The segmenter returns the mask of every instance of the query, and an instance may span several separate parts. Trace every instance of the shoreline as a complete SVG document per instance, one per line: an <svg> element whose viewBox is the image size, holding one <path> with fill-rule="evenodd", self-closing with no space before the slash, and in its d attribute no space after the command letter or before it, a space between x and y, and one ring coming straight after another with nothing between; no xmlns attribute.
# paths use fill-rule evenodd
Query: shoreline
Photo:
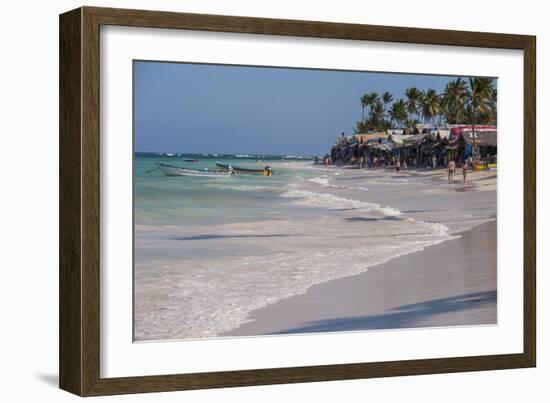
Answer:
<svg viewBox="0 0 550 403"><path fill-rule="evenodd" d="M249 315L250 321L221 336L251 336L275 334L309 333L447 326L497 324L496 219L459 233L460 237L437 244L416 252L395 258L387 262L370 268L365 273L333 280L312 286L306 293L290 297L253 311Z"/></svg>

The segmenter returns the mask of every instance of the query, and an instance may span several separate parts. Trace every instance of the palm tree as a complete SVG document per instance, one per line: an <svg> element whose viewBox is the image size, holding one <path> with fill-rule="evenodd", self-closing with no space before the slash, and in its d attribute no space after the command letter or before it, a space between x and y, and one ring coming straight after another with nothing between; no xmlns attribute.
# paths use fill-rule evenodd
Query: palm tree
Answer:
<svg viewBox="0 0 550 403"><path fill-rule="evenodd" d="M467 95L466 82L463 78L458 78L448 83L445 87L442 98L442 108L445 113L447 122L450 123L459 123L465 112L464 107L467 101Z"/></svg>
<svg viewBox="0 0 550 403"><path fill-rule="evenodd" d="M421 91L414 87L406 88L405 95L407 98L407 112L410 114L416 114L418 119L418 112L421 102L422 95Z"/></svg>
<svg viewBox="0 0 550 403"><path fill-rule="evenodd" d="M467 94L468 106L472 123L472 139L474 151L476 147L475 140L475 125L478 121L481 115L489 113L494 110L496 110L496 93L493 84L493 80L489 78L478 77L469 79L469 86L467 89Z"/></svg>
<svg viewBox="0 0 550 403"><path fill-rule="evenodd" d="M365 94L360 98L362 109L362 122L366 121L365 120L365 108L369 106L369 98L367 94Z"/></svg>
<svg viewBox="0 0 550 403"><path fill-rule="evenodd" d="M367 94L365 94L361 97L362 113L362 119L364 123L365 121L365 115L364 117L365 108L371 108L372 110L372 106L378 101L379 97L377 93L373 92L372 92Z"/></svg>
<svg viewBox="0 0 550 403"><path fill-rule="evenodd" d="M392 107L389 112L391 119L397 124L398 128L402 126L403 122L407 120L408 116L407 109L407 105L403 99L399 99L399 100L393 103Z"/></svg>
<svg viewBox="0 0 550 403"><path fill-rule="evenodd" d="M367 130L366 125L367 124L363 121L360 121L356 122L356 125L354 129L355 134L363 133Z"/></svg>
<svg viewBox="0 0 550 403"><path fill-rule="evenodd" d="M382 100L384 108L384 115L386 112L387 105L393 101L393 96L392 94L388 92L384 92L382 96Z"/></svg>
<svg viewBox="0 0 550 403"><path fill-rule="evenodd" d="M368 95L370 100L369 106L370 104L371 110L378 102L379 104L380 100L379 96L376 92L372 92Z"/></svg>
<svg viewBox="0 0 550 403"><path fill-rule="evenodd" d="M383 103L380 99L376 99L372 104L369 111L369 115L366 124L366 128L369 130L373 130L377 131L386 129L387 123L384 118L384 108Z"/></svg>
<svg viewBox="0 0 550 403"><path fill-rule="evenodd" d="M423 92L421 107L422 115L425 121L432 123L434 118L439 114L441 109L440 105L440 101L439 97L437 93L434 89L428 89L424 94Z"/></svg>
<svg viewBox="0 0 550 403"><path fill-rule="evenodd" d="M496 126L497 118L497 89L495 88L494 87L491 95L490 106L490 111L488 115L488 123L494 123Z"/></svg>

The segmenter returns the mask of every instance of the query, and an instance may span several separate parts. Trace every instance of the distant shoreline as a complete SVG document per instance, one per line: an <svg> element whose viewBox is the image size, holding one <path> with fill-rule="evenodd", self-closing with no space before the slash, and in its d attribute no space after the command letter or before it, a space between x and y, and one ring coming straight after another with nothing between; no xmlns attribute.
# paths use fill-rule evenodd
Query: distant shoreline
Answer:
<svg viewBox="0 0 550 403"><path fill-rule="evenodd" d="M134 151L134 155L151 156L177 157L186 156L201 156L205 157L220 156L242 158L247 159L245 158L253 159L258 157L269 158L281 158L296 159L313 160L316 155L312 155L303 153L287 153L279 154L243 152L238 153L206 152L182 152L172 151L168 152L164 151Z"/></svg>

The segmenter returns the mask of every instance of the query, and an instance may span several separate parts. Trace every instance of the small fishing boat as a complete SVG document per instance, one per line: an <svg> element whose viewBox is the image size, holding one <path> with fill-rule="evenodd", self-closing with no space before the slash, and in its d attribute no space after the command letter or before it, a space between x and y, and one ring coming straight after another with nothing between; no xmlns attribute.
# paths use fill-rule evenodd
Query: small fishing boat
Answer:
<svg viewBox="0 0 550 403"><path fill-rule="evenodd" d="M197 163L198 161L198 159L195 159L183 158L183 161L188 162Z"/></svg>
<svg viewBox="0 0 550 403"><path fill-rule="evenodd" d="M480 162L475 162L473 167L474 169L474 171L483 171L485 168L484 164ZM497 166L497 164L495 163L491 163L487 165L489 169L495 169Z"/></svg>
<svg viewBox="0 0 550 403"><path fill-rule="evenodd" d="M159 169L167 176L184 176L207 177L228 177L233 175L236 173L232 170L211 170L207 168L201 169L194 169L160 163L157 163Z"/></svg>
<svg viewBox="0 0 550 403"><path fill-rule="evenodd" d="M256 168L248 168L238 167L226 164L223 164L219 162L215 162L217 166L225 171L231 171L235 172L239 174L248 174L255 175L272 176L274 171L268 166L264 166L266 167L260 169Z"/></svg>

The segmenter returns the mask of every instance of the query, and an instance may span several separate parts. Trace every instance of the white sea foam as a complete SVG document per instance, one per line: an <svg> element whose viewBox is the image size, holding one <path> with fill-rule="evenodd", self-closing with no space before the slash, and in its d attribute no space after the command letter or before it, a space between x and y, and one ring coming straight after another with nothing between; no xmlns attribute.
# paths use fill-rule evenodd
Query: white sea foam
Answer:
<svg viewBox="0 0 550 403"><path fill-rule="evenodd" d="M309 182L315 183L320 185L323 187L329 187L330 185L330 180L328 176L324 175L325 176L317 177L316 177L309 179Z"/></svg>
<svg viewBox="0 0 550 403"><path fill-rule="evenodd" d="M375 214L387 216L396 216L401 214L400 210L390 207L384 207L377 204L358 200L344 198L327 193L320 193L296 189L290 189L281 195L282 197L296 199L294 203L304 206L311 207L333 209L353 209L359 212Z"/></svg>
<svg viewBox="0 0 550 403"><path fill-rule="evenodd" d="M338 229L331 218L319 219L319 226L334 229L326 234L321 242L325 247L310 248L304 247L317 239L317 234L309 237L298 236L285 241L288 251L252 256L225 256L214 259L185 259L168 263L158 262L136 266L136 340L155 340L181 338L199 338L219 336L249 321L249 313L281 299L306 292L312 285L365 272L369 268L395 258L453 238L444 231L444 227L420 222L402 220L388 223L383 226L372 224L366 228L362 225ZM270 228L276 226L279 231L294 233L305 224L298 221L256 224L252 228ZM277 244L277 238L272 238L267 244ZM371 231L372 235L368 238L360 234Z"/></svg>
<svg viewBox="0 0 550 403"><path fill-rule="evenodd" d="M378 180L377 179L368 181L373 184L389 186L394 186L413 185L425 185L425 183L417 181L411 181L410 179L402 178L395 178L397 179Z"/></svg>
<svg viewBox="0 0 550 403"><path fill-rule="evenodd" d="M337 185L331 182L330 177L326 175L322 175L324 176L316 177L312 178L308 180L309 182L314 183L326 188L344 189L349 190L355 190L368 191L368 188L361 186L353 186L341 185Z"/></svg>
<svg viewBox="0 0 550 403"><path fill-rule="evenodd" d="M446 225L439 223L422 221L413 219L411 218L406 218L408 219L404 220L412 225L417 224L422 224L424 227L429 229L429 232L435 235L440 235L444 236L448 235L450 230L449 229Z"/></svg>
<svg viewBox="0 0 550 403"><path fill-rule="evenodd" d="M211 184L205 184L204 187L222 189L231 190L244 191L267 190L275 190L279 188L272 186L255 185L239 184L231 185L233 184L222 184L215 183Z"/></svg>
<svg viewBox="0 0 550 403"><path fill-rule="evenodd" d="M339 186L339 188L344 189L351 190L355 190L368 191L368 188L360 186Z"/></svg>

